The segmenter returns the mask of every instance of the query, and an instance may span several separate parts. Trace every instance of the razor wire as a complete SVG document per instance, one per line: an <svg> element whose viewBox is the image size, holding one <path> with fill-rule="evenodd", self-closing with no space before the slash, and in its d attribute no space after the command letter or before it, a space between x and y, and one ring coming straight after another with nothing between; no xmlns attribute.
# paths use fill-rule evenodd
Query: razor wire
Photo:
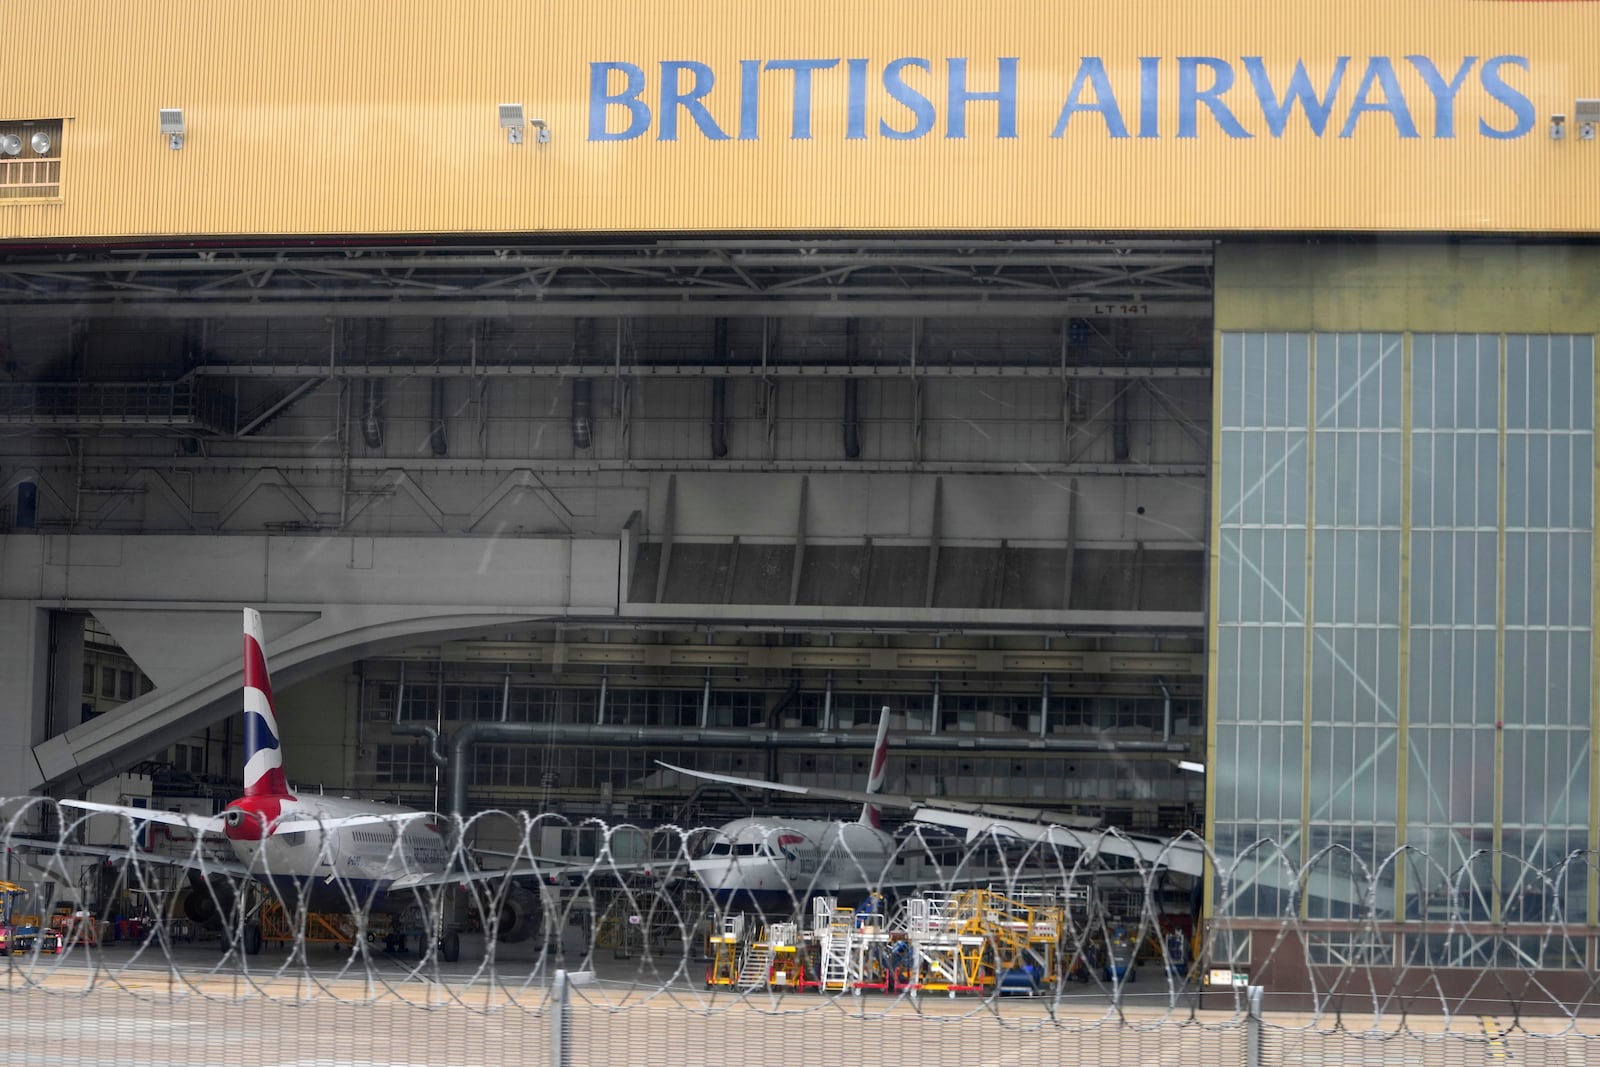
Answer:
<svg viewBox="0 0 1600 1067"><path fill-rule="evenodd" d="M724 1032L735 1063L741 1034L819 1035L841 1026L958 1050L969 1040L1032 1054L1088 1039L1127 1050L1128 1062L1168 1062L1162 1050L1187 1049L1185 1062L1300 1060L1432 1055L1585 1062L1600 1058L1600 985L1592 961L1599 935L1580 907L1597 885L1596 854L1577 851L1550 868L1486 848L1451 866L1411 847L1372 860L1338 845L1304 856L1299 841L1262 840L1222 856L1194 833L1157 843L1115 831L1069 831L1030 842L996 831L957 836L915 823L900 828L889 856L852 851L843 835L831 852L803 856L781 818L756 837L712 827L647 826L498 809L463 818L422 812L404 821L307 832L244 860L223 836L159 833L155 824L64 807L42 797L4 801L4 983L8 1020L45 1019L59 1003L300 1007L329 1013L378 1007L403 1028L409 1011L479 1020L476 1040L507 1026L563 1034L582 1062L643 1062L681 1044L688 1062L722 1062L695 1043ZM427 825L442 834L443 855L420 855L411 829ZM592 842L593 856L547 855L551 841ZM1175 873L1180 856L1203 858L1204 875ZM852 896L822 892L840 881L865 888ZM1200 894L1210 893L1209 921L1199 923ZM902 1062L885 1050L855 1062ZM730 880L746 898L718 899ZM1264 989L1264 1008L1251 1006L1251 987Z"/></svg>

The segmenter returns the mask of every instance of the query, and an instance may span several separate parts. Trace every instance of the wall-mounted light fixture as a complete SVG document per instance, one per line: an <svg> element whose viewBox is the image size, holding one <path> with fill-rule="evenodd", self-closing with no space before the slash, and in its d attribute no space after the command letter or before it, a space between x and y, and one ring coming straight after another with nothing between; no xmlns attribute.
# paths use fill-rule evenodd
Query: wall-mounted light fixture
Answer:
<svg viewBox="0 0 1600 1067"><path fill-rule="evenodd" d="M160 108L159 113L159 127L160 133L168 138L169 148L173 150L180 150L183 146L186 131L184 113L181 108Z"/></svg>
<svg viewBox="0 0 1600 1067"><path fill-rule="evenodd" d="M1550 116L1549 133L1550 139L1557 141L1563 140L1565 135L1565 126L1566 116L1562 114L1553 114Z"/></svg>
<svg viewBox="0 0 1600 1067"><path fill-rule="evenodd" d="M1584 98L1575 101L1574 117L1577 127L1577 139L1583 141L1594 141L1600 128L1600 98Z"/></svg>
<svg viewBox="0 0 1600 1067"><path fill-rule="evenodd" d="M535 129L535 140L539 143L546 143L551 139L547 124L540 119L526 120L523 105L519 103L503 103L498 105L499 126L506 130L509 143L515 145L523 144L524 127L531 126Z"/></svg>
<svg viewBox="0 0 1600 1067"><path fill-rule="evenodd" d="M10 133L0 135L0 154L9 157L14 157L20 154L22 147L21 137Z"/></svg>

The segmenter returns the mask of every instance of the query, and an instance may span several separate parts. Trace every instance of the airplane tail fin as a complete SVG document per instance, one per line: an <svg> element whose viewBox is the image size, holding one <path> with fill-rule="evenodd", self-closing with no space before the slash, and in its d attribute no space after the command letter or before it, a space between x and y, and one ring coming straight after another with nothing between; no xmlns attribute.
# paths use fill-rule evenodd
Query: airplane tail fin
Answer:
<svg viewBox="0 0 1600 1067"><path fill-rule="evenodd" d="M264 651L264 634L259 611L247 607L243 611L243 699L245 756L244 796L285 796L289 790L282 763L279 727L274 712L272 693Z"/></svg>
<svg viewBox="0 0 1600 1067"><path fill-rule="evenodd" d="M870 794L882 792L886 781L887 759L887 738L890 719L890 709L886 704L882 709L881 717L870 767L869 777L865 791ZM863 804L859 822L877 828L882 826L882 811L870 801Z"/></svg>

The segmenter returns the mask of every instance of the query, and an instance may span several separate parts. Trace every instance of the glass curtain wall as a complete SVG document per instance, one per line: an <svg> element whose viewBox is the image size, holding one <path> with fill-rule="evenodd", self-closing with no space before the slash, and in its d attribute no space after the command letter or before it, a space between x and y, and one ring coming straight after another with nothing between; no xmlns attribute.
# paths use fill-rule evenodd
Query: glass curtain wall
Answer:
<svg viewBox="0 0 1600 1067"><path fill-rule="evenodd" d="M1566 858L1588 847L1592 671L1594 339L1568 336L1224 333L1217 366L1218 442L1212 789L1213 840L1227 881L1213 885L1213 913L1248 919L1282 916L1294 870L1307 871L1301 904L1308 919L1366 915L1370 890L1374 917L1520 922L1587 917L1585 867Z"/></svg>

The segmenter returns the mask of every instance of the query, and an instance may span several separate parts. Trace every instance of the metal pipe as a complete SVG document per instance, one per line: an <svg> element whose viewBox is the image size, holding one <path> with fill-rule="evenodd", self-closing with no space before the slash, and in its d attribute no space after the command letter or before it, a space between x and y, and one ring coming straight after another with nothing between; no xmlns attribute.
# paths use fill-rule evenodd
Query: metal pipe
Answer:
<svg viewBox="0 0 1600 1067"><path fill-rule="evenodd" d="M509 702L511 687L511 666L508 662L505 671L502 698L502 706L499 721L503 723L509 721Z"/></svg>
<svg viewBox="0 0 1600 1067"><path fill-rule="evenodd" d="M1171 694L1162 676L1156 676L1156 682L1164 697L1162 741L1167 742L1171 740L1173 723Z"/></svg>
<svg viewBox="0 0 1600 1067"><path fill-rule="evenodd" d="M700 719L700 727L705 730L709 725L712 679L711 670L708 666L705 671L701 714Z"/></svg>
<svg viewBox="0 0 1600 1067"><path fill-rule="evenodd" d="M1042 739L1047 737L1050 695L1050 680L1048 675L1043 675L1041 686L1040 721L1038 736Z"/></svg>
<svg viewBox="0 0 1600 1067"><path fill-rule="evenodd" d="M829 670L826 675L825 680L824 700L821 730L825 733L832 729L832 701L834 682L833 670ZM830 646L832 642L832 635L830 635Z"/></svg>

